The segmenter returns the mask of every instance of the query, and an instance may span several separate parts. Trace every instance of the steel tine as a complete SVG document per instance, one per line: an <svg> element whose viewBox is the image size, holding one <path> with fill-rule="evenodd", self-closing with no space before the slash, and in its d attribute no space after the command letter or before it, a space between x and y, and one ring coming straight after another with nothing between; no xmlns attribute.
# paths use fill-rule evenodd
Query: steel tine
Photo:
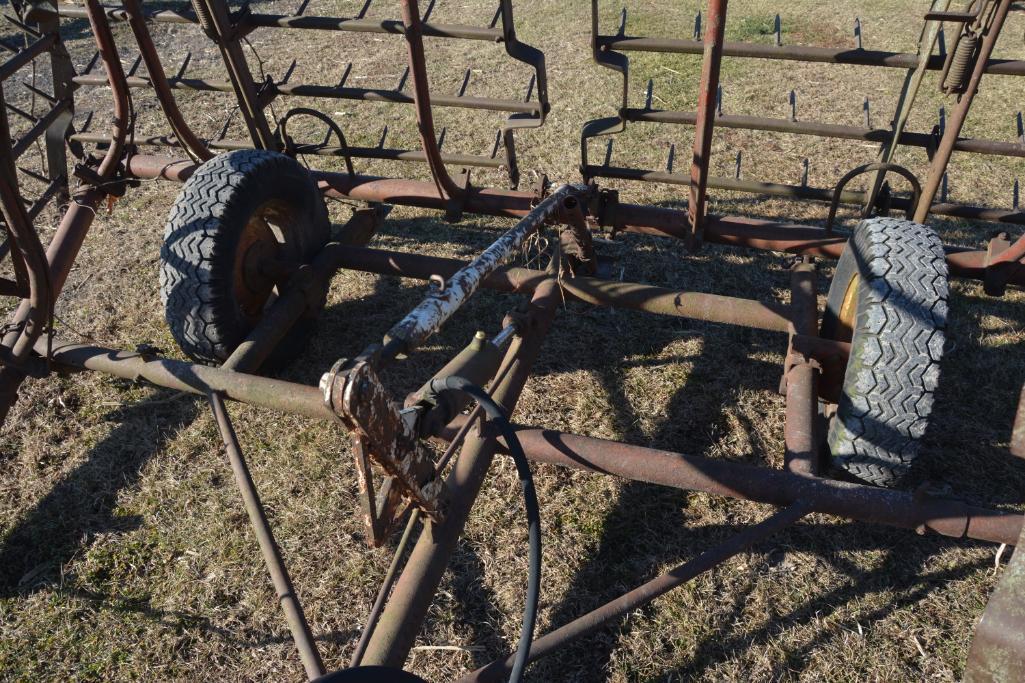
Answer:
<svg viewBox="0 0 1025 683"><path fill-rule="evenodd" d="M59 102L58 98L34 86L28 81L22 81L22 85L27 89L45 99L52 104Z"/></svg>
<svg viewBox="0 0 1025 683"><path fill-rule="evenodd" d="M700 40L702 37L702 15L701 11L698 11L695 17L694 30L693 36L694 40Z"/></svg>
<svg viewBox="0 0 1025 683"><path fill-rule="evenodd" d="M311 0L302 0L299 6L295 12L295 16L302 16L307 8Z"/></svg>
<svg viewBox="0 0 1025 683"><path fill-rule="evenodd" d="M742 160L742 151L738 150L736 157L735 164L735 179L739 180L741 178Z"/></svg>
<svg viewBox="0 0 1025 683"><path fill-rule="evenodd" d="M38 118L23 110L5 101L6 108L12 112L25 119L33 123L37 123Z"/></svg>
<svg viewBox="0 0 1025 683"><path fill-rule="evenodd" d="M378 148L383 149L385 146L386 139L388 135L389 129L387 125L385 125L382 131L378 144Z"/></svg>
<svg viewBox="0 0 1025 683"><path fill-rule="evenodd" d="M497 130L495 140L490 156L492 159L496 157L501 146L502 136L502 130Z"/></svg>
<svg viewBox="0 0 1025 683"><path fill-rule="evenodd" d="M645 110L652 110L653 88L653 79L649 79L647 86L646 91Z"/></svg>
<svg viewBox="0 0 1025 683"><path fill-rule="evenodd" d="M217 140L223 140L227 134L233 116L230 113L226 118L217 136Z"/></svg>
<svg viewBox="0 0 1025 683"><path fill-rule="evenodd" d="M460 86L457 91L456 96L461 98L465 93L469 84L471 76L471 68L466 68L463 79Z"/></svg>
<svg viewBox="0 0 1025 683"><path fill-rule="evenodd" d="M871 130L871 107L869 98L866 96L863 102L863 110L865 127Z"/></svg>
<svg viewBox="0 0 1025 683"><path fill-rule="evenodd" d="M614 141L611 137L607 142L605 156L603 164L604 167L609 167L611 162L613 151L613 145Z"/></svg>
<svg viewBox="0 0 1025 683"><path fill-rule="evenodd" d="M447 131L447 127L443 127L438 137L437 146L439 151L442 149L445 139Z"/></svg>
<svg viewBox="0 0 1025 683"><path fill-rule="evenodd" d="M945 132L946 120L946 114L945 109L942 105L939 110L939 120L938 124L939 132L939 136L942 138Z"/></svg>
<svg viewBox="0 0 1025 683"><path fill-rule="evenodd" d="M84 133L88 131L91 125L94 115L94 111L90 110L85 117L80 127L80 131Z"/></svg>
<svg viewBox="0 0 1025 683"><path fill-rule="evenodd" d="M939 53L940 56L946 56L947 52L945 42L945 33L942 24L937 35L938 40L937 41Z"/></svg>
<svg viewBox="0 0 1025 683"><path fill-rule="evenodd" d="M1012 192L1012 207L1014 210L1018 210L1020 205L1020 188L1019 179L1016 178L1013 185Z"/></svg>
<svg viewBox="0 0 1025 683"><path fill-rule="evenodd" d="M36 38L40 38L42 34L33 28L4 12L3 16L11 23L26 33Z"/></svg>
<svg viewBox="0 0 1025 683"><path fill-rule="evenodd" d="M723 116L723 88L721 84L717 87L716 100L716 111L718 116Z"/></svg>
<svg viewBox="0 0 1025 683"><path fill-rule="evenodd" d="M501 17L502 13L502 8L500 3L489 25L489 28L494 28L497 26L498 22Z"/></svg>
<svg viewBox="0 0 1025 683"><path fill-rule="evenodd" d="M18 167L19 171L33 179L41 183L47 184L50 182L50 178L30 170L22 167Z"/></svg>
<svg viewBox="0 0 1025 683"><path fill-rule="evenodd" d="M131 77L135 75L142 63L142 57L140 53L135 59L128 70L126 76Z"/></svg>
<svg viewBox="0 0 1025 683"><path fill-rule="evenodd" d="M422 16L421 20L423 23L427 23L434 9L436 4L436 0L430 0L427 7Z"/></svg>
<svg viewBox="0 0 1025 683"><path fill-rule="evenodd" d="M409 66L406 66L405 70L399 80L396 90L401 91L403 90L409 75L410 71Z"/></svg>
<svg viewBox="0 0 1025 683"><path fill-rule="evenodd" d="M338 83L339 88L343 87L352 71L353 66L351 62L348 62L344 70L340 80Z"/></svg>
<svg viewBox="0 0 1025 683"><path fill-rule="evenodd" d="M183 79L192 58L192 54L190 50L189 52L187 52L179 69L176 76L177 79Z"/></svg>
<svg viewBox="0 0 1025 683"><path fill-rule="evenodd" d="M668 153L666 169L669 174L673 173L673 169L675 160L676 149L675 148L675 144L671 144Z"/></svg>
<svg viewBox="0 0 1025 683"><path fill-rule="evenodd" d="M82 73L83 75L87 75L91 73L93 69L99 61L100 55L97 50L92 57L86 65L86 66Z"/></svg>
<svg viewBox="0 0 1025 683"><path fill-rule="evenodd" d="M945 172L942 178L940 198L941 202L946 202L948 195L948 184L949 180L948 173Z"/></svg>
<svg viewBox="0 0 1025 683"><path fill-rule="evenodd" d="M282 85L288 82L295 70L297 66L297 61L293 59L290 65L286 71L282 78L278 83L278 85Z"/></svg>
<svg viewBox="0 0 1025 683"><path fill-rule="evenodd" d="M627 8L623 7L621 11L620 23L618 31L618 36L625 36L626 27L627 21Z"/></svg>
<svg viewBox="0 0 1025 683"><path fill-rule="evenodd" d="M860 50L863 49L863 39L862 24L860 20L860 17L856 17L854 27L854 32L856 49Z"/></svg>
<svg viewBox="0 0 1025 683"><path fill-rule="evenodd" d="M790 114L790 121L797 121L797 101L796 90L791 90L789 96L789 102L791 111Z"/></svg>
<svg viewBox="0 0 1025 683"><path fill-rule="evenodd" d="M364 18L368 11L373 1L374 0L366 0L364 4L358 13L356 18Z"/></svg>
<svg viewBox="0 0 1025 683"><path fill-rule="evenodd" d="M808 187L809 177L809 173L810 165L809 160L807 157L802 160L802 166L801 187Z"/></svg>
<svg viewBox="0 0 1025 683"><path fill-rule="evenodd" d="M776 46L782 46L782 31L781 16L777 13L774 19L774 30L775 42Z"/></svg>
<svg viewBox="0 0 1025 683"><path fill-rule="evenodd" d="M530 102L536 83L536 74L531 74L526 91L524 102Z"/></svg>
<svg viewBox="0 0 1025 683"><path fill-rule="evenodd" d="M1020 142L1025 146L1025 121L1023 121L1023 115L1021 111L1016 113L1016 122L1017 134Z"/></svg>

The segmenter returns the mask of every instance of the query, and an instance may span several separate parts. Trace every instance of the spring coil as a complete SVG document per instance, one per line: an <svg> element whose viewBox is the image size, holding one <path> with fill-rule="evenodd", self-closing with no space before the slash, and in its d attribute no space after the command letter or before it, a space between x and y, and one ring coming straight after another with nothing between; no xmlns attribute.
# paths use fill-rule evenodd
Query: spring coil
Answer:
<svg viewBox="0 0 1025 683"><path fill-rule="evenodd" d="M213 19L204 0L191 0L191 4L196 14L199 25L208 37L214 38L216 35Z"/></svg>
<svg viewBox="0 0 1025 683"><path fill-rule="evenodd" d="M942 85L942 90L947 94L959 94L965 92L979 43L979 35L970 32L962 35L955 46L949 69Z"/></svg>

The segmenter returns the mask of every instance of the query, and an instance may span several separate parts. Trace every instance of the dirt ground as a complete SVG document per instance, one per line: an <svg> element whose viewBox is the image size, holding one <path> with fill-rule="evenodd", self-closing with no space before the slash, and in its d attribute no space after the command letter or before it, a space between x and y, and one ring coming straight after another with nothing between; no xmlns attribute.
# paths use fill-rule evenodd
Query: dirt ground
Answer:
<svg viewBox="0 0 1025 683"><path fill-rule="evenodd" d="M9 680L299 680L303 674L222 451L209 409L201 399L83 373L29 382L0 433L0 677ZM988 544L957 541L815 515L527 671L530 681L806 680L960 680L972 632L1009 555ZM514 416L518 422L734 461L780 467L783 453L783 402L777 391L786 339L778 334L570 304L559 315ZM230 412L328 668L346 665L393 551L365 545L348 436L336 427L232 404ZM772 512L760 506L544 466L534 467L545 527L540 634L683 562ZM937 403L919 463L906 484L978 504L1021 509L1025 468L1006 452L1022 375L1023 293L990 299L977 282L952 283L951 324ZM499 459L490 475L407 666L432 681L444 681L510 651L518 636L526 576L526 532L514 466ZM98 217L57 308L59 336L128 349L146 342L181 358L164 321L157 280L160 239L177 187L146 181ZM517 137L524 186L543 172L557 182L579 180L579 133L584 121L614 114L619 81L590 60L590 2L514 2L519 37L546 52L552 111L544 127ZM894 109L903 71L728 59L722 68L725 112L787 117L793 89L801 119L862 125L864 98L870 98L873 125L885 126ZM707 246L694 255L670 240L622 235L597 247L625 280L764 300L786 300L791 257ZM854 18L861 18L866 49L914 51L927 1L836 2L739 0L731 4L728 38L770 42L773 16L780 11L785 42L854 47ZM401 37L372 34L259 30L250 36L252 65L279 79L296 59L290 82L336 84L351 61L350 86L392 88L402 77L405 55ZM424 283L343 271L336 277L316 336L281 377L313 385L338 357L350 356L380 336L421 298ZM875 159L874 145L719 129L713 144L713 172L730 176L743 150L743 177L797 183L808 157L810 185L829 187L848 169ZM427 50L434 92L455 93L470 67L469 94L520 98L526 93L530 69L512 62L498 45L431 38ZM429 212L396 208L370 246L467 258L483 249L510 221L470 217L452 226ZM416 387L480 329L493 333L517 299L484 291L417 353L385 374L397 397ZM290 106L318 106L339 122L353 145L376 145L387 127L387 146L417 148L410 106L295 98L273 102L278 117ZM700 58L633 53L629 89L632 106L642 105L651 78L654 107L693 110ZM950 199L999 207L1012 207L1015 180L1025 176L1023 161L958 153L950 169ZM690 128L635 123L615 139L612 164L662 170L671 144L682 168L693 140ZM1025 100L1023 79L988 76L964 132L980 139L1015 140L1015 115ZM690 37L701 1L632 0L626 17L629 35ZM188 76L224 76L215 50L192 25L160 25L153 30L170 73L189 52ZM446 151L488 154L503 120L500 114L441 108ZM827 207L713 192L710 211L822 224ZM216 135L233 106L225 95L181 93L182 110L201 136ZM438 0L431 22L488 25L496 8L483 0ZM628 200L678 207L682 188L609 181ZM946 242L982 246L999 226L933 220ZM944 104L932 74L908 127L928 132ZM65 33L77 68L84 69L93 52L86 22L68 20ZM1014 12L996 56L1024 59L1025 14ZM164 133L153 98L133 91L140 135ZM95 108L91 131L103 130L107 90L81 90L76 121ZM426 178L420 164L356 161L361 172ZM353 16L364 1L311 0L307 15ZM621 5L602 1L602 32L615 32ZM398 2L376 0L367 16L398 19ZM909 150L897 158L924 178L925 151ZM291 13L299 3L256 1L254 11ZM134 59L126 26L117 26L127 69ZM503 186L500 172L474 172L474 182ZM60 216L44 213L37 226L46 240ZM330 203L334 223L346 221L350 205ZM824 297L832 266L822 262L818 288ZM313 159L319 168L342 168L339 159ZM245 137L234 115L227 137ZM323 129L295 129L317 140Z"/></svg>

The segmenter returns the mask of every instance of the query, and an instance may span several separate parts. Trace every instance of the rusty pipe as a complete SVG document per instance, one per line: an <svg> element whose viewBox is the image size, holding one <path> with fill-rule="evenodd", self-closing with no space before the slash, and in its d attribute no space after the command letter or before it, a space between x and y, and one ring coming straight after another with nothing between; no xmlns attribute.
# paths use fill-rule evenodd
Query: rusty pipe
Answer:
<svg viewBox="0 0 1025 683"><path fill-rule="evenodd" d="M797 475L787 471L636 446L607 440L543 429L514 425L518 438L530 460L581 470L613 475L631 480L785 507L799 501L807 504L812 511L867 522L912 529L922 533L929 531L956 538L969 538L1013 545L1022 529L1022 514L1013 512L981 508L958 501L834 480ZM447 441L462 425L466 417L461 416L448 425L439 438ZM500 440L499 452L505 452Z"/></svg>
<svg viewBox="0 0 1025 683"><path fill-rule="evenodd" d="M417 0L402 0L401 4L405 39L407 44L409 67L412 78L413 96L420 139L434 181L438 188L439 194L448 199L461 199L465 193L449 176L442 160L434 126L423 42L423 28Z"/></svg>
<svg viewBox="0 0 1025 683"><path fill-rule="evenodd" d="M212 158L213 154L193 132L184 119L169 85L161 61L149 32L139 0L122 0L122 5L135 39L160 106L174 134L189 155L198 161L204 161Z"/></svg>

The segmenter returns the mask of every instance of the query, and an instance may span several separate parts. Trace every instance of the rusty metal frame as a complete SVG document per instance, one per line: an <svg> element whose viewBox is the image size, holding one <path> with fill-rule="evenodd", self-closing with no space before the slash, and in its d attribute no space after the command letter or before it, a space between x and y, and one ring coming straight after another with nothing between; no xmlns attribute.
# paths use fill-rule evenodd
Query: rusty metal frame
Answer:
<svg viewBox="0 0 1025 683"><path fill-rule="evenodd" d="M32 41L0 66L0 84L39 56L50 54L56 81L50 108L19 141L11 141L5 109L0 109L0 149L10 151L0 169L0 199L17 281L0 281L0 293L23 300L0 342L0 423L6 417L23 379L59 369L96 371L206 397L307 675L312 681L326 671L228 415L227 400L335 423L353 435L370 539L379 543L412 510L400 552L417 522L426 526L401 570L398 552L365 629L353 663L403 666L494 457L509 452L510 443L463 401L433 392L434 380L457 373L489 387L491 397L511 413L560 308L568 300L772 331L787 339L781 389L785 397L784 467L780 470L663 451L527 426L512 428L526 455L534 461L775 506L780 510L667 573L535 640L529 655L532 662L697 576L813 512L955 537L1015 545L1024 531L1022 514L971 506L964 502L825 478L816 416L820 398L832 396L850 345L818 337L815 258L839 258L848 237L831 229L709 214L703 208L709 187L828 201L863 203L876 194L845 191L846 181L862 172L897 170L888 156L898 144L934 149L932 168L919 201L890 198L889 206L911 211L1023 223L1022 214L934 203L935 190L953 151L1025 156L1022 145L960 138L960 129L983 73L1025 74L1025 63L990 59L1010 0L995 0L961 21L983 36L954 118L941 137L904 131L900 115L891 131L723 115L715 107L719 62L727 56L873 65L909 69L909 83L926 70L944 70L927 25L921 55L724 43L727 0L711 0L704 42L641 38L599 35L597 4L592 2L594 61L622 75L623 101L617 116L586 123L581 137L582 172L588 183L527 192L474 186L450 177L445 165L503 167L517 185L513 131L542 124L549 109L543 53L516 40L510 0L500 0L494 23L488 28L430 24L413 0L403 0L403 21L232 13L218 0L195 0L195 11L145 11L137 0L114 9L86 0L84 7L60 7L61 16L88 18L105 74L72 76L52 8L33 7ZM358 214L334 241L282 282L280 295L250 335L220 368L55 339L46 315L62 288L100 202L140 179L184 180L216 150L256 146L307 154L423 161L431 167L432 183L360 175L349 165L346 173L311 171L324 195L444 211L452 218L468 213L519 218L519 222L469 263L364 247L382 216L376 209ZM571 267L589 259L589 227L793 253L800 257L791 272L789 304L670 289L603 278ZM322 299L333 275L343 268L430 281L423 302L356 358L339 360L315 387L263 377L257 369L292 326ZM405 36L413 93L253 81L239 40L257 27L368 32ZM709 146L715 125L881 142L880 161L854 169L833 190L709 178ZM262 113L271 98L290 94L414 104L422 142L421 151L351 148L338 133L339 144L287 143ZM530 65L535 73L527 101L433 96L427 89L424 37L503 42L510 58ZM409 355L482 288L524 295L528 305L506 317L490 340L484 331L405 403L390 396L377 371ZM629 121L693 125L698 129L689 177L588 164L587 140L623 131ZM632 50L704 54L697 113L627 107L628 61L623 53ZM1023 562L1016 554L981 623L968 665L979 681L1025 671L1025 646L1009 633L1020 625ZM81 182L45 254L31 222L40 209L24 207L14 161L32 136L46 136L50 186L67 186L65 142L80 160L73 173ZM146 22L199 23L222 51L230 82L166 77ZM512 113L497 137L506 150L504 160L442 153L431 119L433 106L464 106ZM178 109L172 91L182 88L234 92L245 112L251 142L198 139ZM1025 239L1000 234L983 250L946 248L951 274L982 280L991 294L1025 284ZM621 203L615 189L598 187L597 177L649 180L691 185L687 210ZM110 132L70 131L74 87L110 86L115 110ZM131 89L152 86L172 136L135 137ZM530 235L556 225L568 226L544 270L506 265ZM149 78L126 75L109 22L128 21ZM462 680L502 680L511 669L511 656L469 673ZM183 148L192 160L136 153L139 145ZM1025 451L1025 407L1014 425L1012 451ZM437 463L421 447L429 438L449 445ZM926 21L947 20L946 3L938 0ZM375 465L387 476L375 495ZM100 155L81 146L105 144Z"/></svg>

